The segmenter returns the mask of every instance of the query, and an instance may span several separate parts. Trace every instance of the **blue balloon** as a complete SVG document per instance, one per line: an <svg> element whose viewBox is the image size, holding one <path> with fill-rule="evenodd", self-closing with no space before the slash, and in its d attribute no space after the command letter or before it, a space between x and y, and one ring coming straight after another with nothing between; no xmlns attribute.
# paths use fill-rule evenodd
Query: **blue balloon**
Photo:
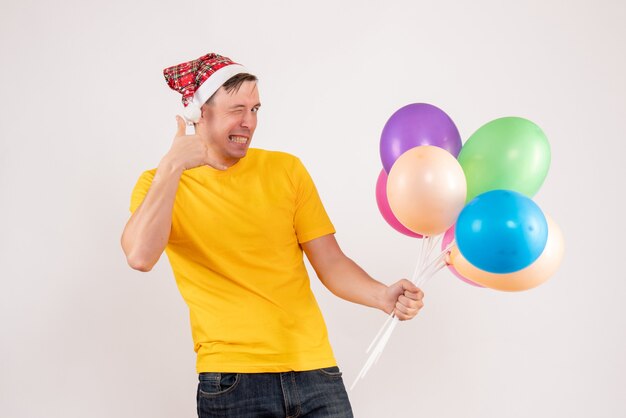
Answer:
<svg viewBox="0 0 626 418"><path fill-rule="evenodd" d="M479 195L466 205L459 215L456 225L455 235L458 248L467 261L479 269L493 273L511 273L522 269L533 263L542 253L546 244L548 232L547 223L544 215L540 208L529 198L517 192L509 190L492 190Z"/></svg>

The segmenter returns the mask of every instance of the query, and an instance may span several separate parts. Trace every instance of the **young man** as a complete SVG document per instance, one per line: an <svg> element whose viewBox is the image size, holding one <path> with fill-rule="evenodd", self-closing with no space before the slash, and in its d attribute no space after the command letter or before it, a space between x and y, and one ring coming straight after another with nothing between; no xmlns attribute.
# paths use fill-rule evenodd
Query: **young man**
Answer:
<svg viewBox="0 0 626 418"><path fill-rule="evenodd" d="M256 126L260 103L256 80L244 67L218 54L208 54L198 59L165 69L164 73L169 86L182 94L187 122L194 122L195 134L187 135L183 119L177 115L178 130L171 148L155 169L143 173L132 194L130 218L120 240L129 264L135 270L149 271L166 250L180 291L189 308L199 376L197 399L199 416L259 417L264 416L351 417L351 407L329 343L325 324L311 289L303 258L304 252L324 285L338 297L390 313L394 310L400 320L412 319L422 307L423 293L406 279L387 286L373 279L342 252L333 235L335 230L326 213L311 178L299 159L288 154L249 148Z"/></svg>

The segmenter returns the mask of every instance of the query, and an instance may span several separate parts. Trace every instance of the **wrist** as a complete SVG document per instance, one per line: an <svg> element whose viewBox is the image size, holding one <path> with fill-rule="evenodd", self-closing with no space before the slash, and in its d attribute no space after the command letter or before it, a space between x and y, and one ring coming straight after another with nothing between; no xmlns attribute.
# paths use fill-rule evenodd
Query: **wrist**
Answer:
<svg viewBox="0 0 626 418"><path fill-rule="evenodd" d="M388 291L388 286L380 282L376 290L375 295L375 308L376 308L388 314L393 310L393 307L389 310Z"/></svg>
<svg viewBox="0 0 626 418"><path fill-rule="evenodd" d="M180 176L184 170L184 167L180 164L165 156L160 162L157 168L157 174L160 174L162 176Z"/></svg>

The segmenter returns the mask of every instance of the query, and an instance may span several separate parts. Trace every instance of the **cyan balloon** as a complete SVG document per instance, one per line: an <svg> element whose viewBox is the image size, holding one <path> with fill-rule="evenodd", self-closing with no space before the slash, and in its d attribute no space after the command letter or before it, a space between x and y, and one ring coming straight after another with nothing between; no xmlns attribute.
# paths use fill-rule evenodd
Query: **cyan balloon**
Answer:
<svg viewBox="0 0 626 418"><path fill-rule="evenodd" d="M473 199L460 213L457 221L455 234L458 248L461 253L469 263L482 270L493 273L511 273L522 269L530 265L541 255L547 242L548 230L546 219L540 208L529 198L517 192L509 190L494 190L482 194Z"/></svg>

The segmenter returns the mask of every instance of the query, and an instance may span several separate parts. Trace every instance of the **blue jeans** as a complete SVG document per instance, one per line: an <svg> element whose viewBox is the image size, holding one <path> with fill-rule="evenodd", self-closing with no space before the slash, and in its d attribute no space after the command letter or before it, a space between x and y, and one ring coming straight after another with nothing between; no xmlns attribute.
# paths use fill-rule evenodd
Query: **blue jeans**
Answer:
<svg viewBox="0 0 626 418"><path fill-rule="evenodd" d="M352 411L339 368L335 367L300 372L268 373L200 373L197 394L198 418L219 417L248 417L252 418L271 417L334 417L338 418L353 417Z"/></svg>

